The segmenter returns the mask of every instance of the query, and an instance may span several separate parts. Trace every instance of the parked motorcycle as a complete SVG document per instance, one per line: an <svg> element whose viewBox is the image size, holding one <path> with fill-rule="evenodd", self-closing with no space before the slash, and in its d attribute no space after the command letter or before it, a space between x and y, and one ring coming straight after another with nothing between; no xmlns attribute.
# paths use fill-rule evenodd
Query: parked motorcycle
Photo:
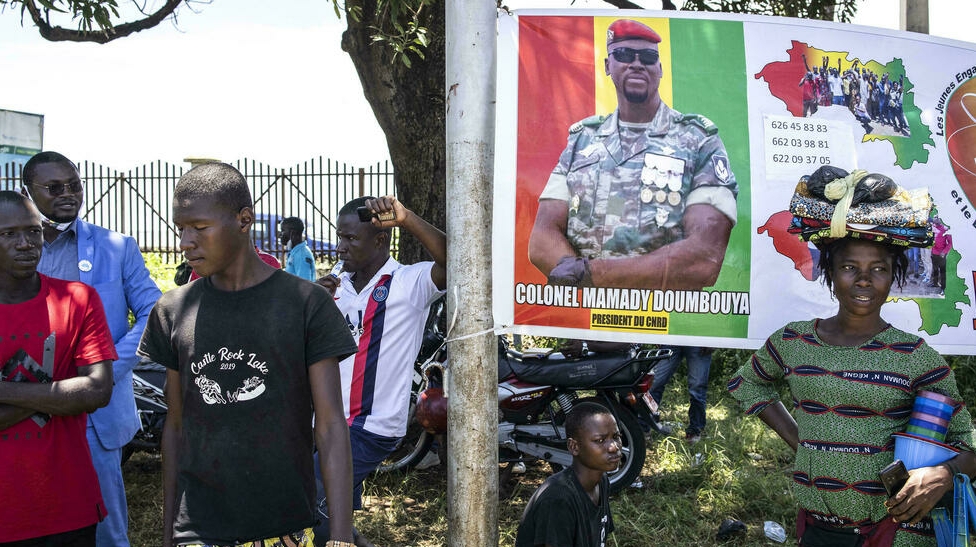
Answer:
<svg viewBox="0 0 976 547"><path fill-rule="evenodd" d="M498 437L500 462L522 462L534 459L547 461L556 470L570 465L573 459L567 449L564 422L566 414L579 402L592 401L606 407L616 419L621 436L621 465L609 476L612 494L618 492L639 478L646 456L646 443L641 421L654 428L653 400L648 392L653 382L652 370L655 364L671 356L671 350L646 350L637 345L622 353L589 353L577 358L569 358L558 352L521 353L508 347L504 338L500 338L498 357L498 393L499 415ZM418 359L407 433L394 455L378 468L377 473L409 469L417 464L429 450L435 436L423 428L417 420L416 402L427 387L439 383L445 362L431 358L424 360Z"/></svg>
<svg viewBox="0 0 976 547"><path fill-rule="evenodd" d="M499 359L499 420L498 437L501 461L520 461L527 457L544 460L559 468L569 466L573 459L567 449L564 426L565 416L576 403L591 401L606 407L615 418L621 437L621 461L617 470L609 474L611 493L616 493L633 483L640 475L646 456L646 440L639 419L650 425L654 420L648 394L654 378L652 370L656 363L671 356L671 350L645 350L635 345L625 353L589 353L577 358L568 358L560 353L520 353L500 344Z"/></svg>
<svg viewBox="0 0 976 547"><path fill-rule="evenodd" d="M144 361L135 366L133 370L133 388L141 427L132 440L122 450L122 463L126 461L137 451L156 453L160 450L163 427L167 412L167 407L163 389L166 376L166 370L164 366L152 362Z"/></svg>

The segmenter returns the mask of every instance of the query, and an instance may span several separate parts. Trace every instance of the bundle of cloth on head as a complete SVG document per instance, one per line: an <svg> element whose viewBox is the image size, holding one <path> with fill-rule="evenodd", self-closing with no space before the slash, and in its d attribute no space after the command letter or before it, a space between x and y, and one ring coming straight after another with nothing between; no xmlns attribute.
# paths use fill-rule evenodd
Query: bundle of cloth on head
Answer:
<svg viewBox="0 0 976 547"><path fill-rule="evenodd" d="M859 170L851 172L832 166L822 166L810 175L801 177L790 203L790 211L793 217L789 232L815 244L838 238L848 237L915 247L931 247L934 236L932 225L933 201L926 188L906 190L885 175Z"/></svg>

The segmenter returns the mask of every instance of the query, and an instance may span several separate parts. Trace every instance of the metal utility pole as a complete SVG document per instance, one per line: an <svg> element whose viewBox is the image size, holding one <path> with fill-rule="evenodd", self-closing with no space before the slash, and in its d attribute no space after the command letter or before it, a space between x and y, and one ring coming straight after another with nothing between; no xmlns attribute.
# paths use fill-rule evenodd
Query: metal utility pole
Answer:
<svg viewBox="0 0 976 547"><path fill-rule="evenodd" d="M448 324L453 326L448 333L449 370L446 383L449 406L448 431L448 545L453 547L494 546L498 544L497 353L491 310L491 230L493 165L494 157L496 45L496 3L491 0L456 0L446 2L446 121L447 177L446 184L448 255Z"/></svg>
<svg viewBox="0 0 976 547"><path fill-rule="evenodd" d="M928 0L901 0L900 11L900 25L902 30L927 34L929 33L929 4Z"/></svg>

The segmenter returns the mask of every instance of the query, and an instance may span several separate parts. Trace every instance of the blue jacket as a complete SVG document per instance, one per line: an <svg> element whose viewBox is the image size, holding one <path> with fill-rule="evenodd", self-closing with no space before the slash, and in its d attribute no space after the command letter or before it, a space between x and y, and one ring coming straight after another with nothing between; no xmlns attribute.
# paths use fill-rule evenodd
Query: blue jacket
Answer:
<svg viewBox="0 0 976 547"><path fill-rule="evenodd" d="M312 252L309 248L307 242L303 241L291 249L287 257L286 262L285 271L297 276L313 282L317 279L314 256Z"/></svg>
<svg viewBox="0 0 976 547"><path fill-rule="evenodd" d="M78 218L76 226L80 280L96 289L101 299L119 358L113 363L114 387L109 404L89 416L102 445L107 449L119 449L131 440L140 427L140 421L137 414L132 384L132 369L139 360L136 350L150 313L161 292L151 278L135 239L86 222ZM128 319L130 309L136 320L130 330Z"/></svg>

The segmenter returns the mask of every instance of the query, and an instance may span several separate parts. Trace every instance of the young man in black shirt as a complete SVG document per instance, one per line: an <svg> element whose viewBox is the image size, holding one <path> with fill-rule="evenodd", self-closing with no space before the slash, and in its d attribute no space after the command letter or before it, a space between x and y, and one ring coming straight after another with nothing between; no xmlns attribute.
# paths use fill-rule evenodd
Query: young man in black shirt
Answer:
<svg viewBox="0 0 976 547"><path fill-rule="evenodd" d="M614 530L609 505L609 482L606 473L616 469L620 462L621 439L615 420L607 408L595 403L585 402L573 407L566 419L567 448L573 456L573 465L548 478L532 496L527 505L518 529L515 547L605 547L607 535Z"/></svg>
<svg viewBox="0 0 976 547"><path fill-rule="evenodd" d="M264 540L268 543L311 547L314 510L313 438L321 456L321 468L328 497L331 538L328 547L352 547L352 490L350 444L340 390L339 361L357 350L350 333L330 294L325 289L263 263L249 237L254 218L252 201L245 178L230 165L215 163L198 166L182 176L173 194L174 221L181 234L180 246L191 268L203 278L163 294L151 314L139 350L143 355L167 367L166 397L169 408L163 435L164 545L235 545Z"/></svg>

